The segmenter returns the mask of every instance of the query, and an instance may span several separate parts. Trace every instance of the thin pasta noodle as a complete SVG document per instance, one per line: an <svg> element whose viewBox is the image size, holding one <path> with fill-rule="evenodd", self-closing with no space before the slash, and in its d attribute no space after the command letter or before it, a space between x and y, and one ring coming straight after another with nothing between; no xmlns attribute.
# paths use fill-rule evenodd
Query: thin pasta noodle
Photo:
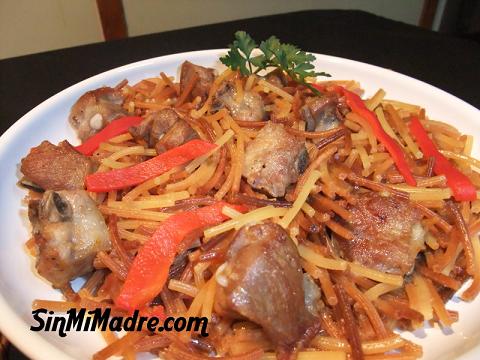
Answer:
<svg viewBox="0 0 480 360"><path fill-rule="evenodd" d="M432 302L429 289L426 281L420 275L415 275L413 279L413 283L407 284L406 283L405 288L409 301L410 307L415 310L419 312L423 315L425 320L431 320L433 317L433 311Z"/></svg>
<svg viewBox="0 0 480 360"><path fill-rule="evenodd" d="M178 166L165 173L147 181L139 185L134 188L129 192L123 196L123 200L130 201L134 200L142 194L148 191L153 188L163 184L169 181L171 175L180 170Z"/></svg>
<svg viewBox="0 0 480 360"><path fill-rule="evenodd" d="M245 91L250 91L254 85L256 80L257 80L255 74L254 76L253 74L248 77L246 82L245 85Z"/></svg>
<svg viewBox="0 0 480 360"><path fill-rule="evenodd" d="M298 245L298 250L301 257L312 264L321 268L333 270L338 270L342 271L347 269L348 264L345 260L333 259L327 258L315 252L309 248L302 245Z"/></svg>
<svg viewBox="0 0 480 360"><path fill-rule="evenodd" d="M392 121L395 125L401 137L404 141L407 146L407 148L417 160L423 158L423 154L420 150L416 144L412 139L410 135L406 125L392 105L387 104L385 108Z"/></svg>
<svg viewBox="0 0 480 360"><path fill-rule="evenodd" d="M473 136L471 135L465 135L465 143L463 151L463 154L470 157L472 152L473 146Z"/></svg>
<svg viewBox="0 0 480 360"><path fill-rule="evenodd" d="M193 171L210 157L218 151L223 145L227 144L232 137L233 137L234 133L233 131L229 129L214 143L218 146L216 148L208 152L207 154L203 155L192 161L185 167L185 169L188 173L192 173Z"/></svg>
<svg viewBox="0 0 480 360"><path fill-rule="evenodd" d="M374 96L366 101L366 105L369 110L373 110L378 106L379 106L381 102L386 94L386 93L383 89L379 89L374 95Z"/></svg>
<svg viewBox="0 0 480 360"><path fill-rule="evenodd" d="M393 106L395 108L399 109L403 109L413 113L416 113L420 111L421 107L417 105L407 103L396 100L384 99L383 98L382 103Z"/></svg>
<svg viewBox="0 0 480 360"><path fill-rule="evenodd" d="M207 283L205 286L206 288L205 298L204 298L202 306L201 316L207 318L210 322L212 315L213 305L216 291L217 283L216 278L212 277Z"/></svg>
<svg viewBox="0 0 480 360"><path fill-rule="evenodd" d="M198 73L194 73L191 77L189 81L186 85L185 88L178 98L175 106L178 108L182 105L190 94L195 85L199 79Z"/></svg>
<svg viewBox="0 0 480 360"><path fill-rule="evenodd" d="M332 146L332 147L327 148L317 156L317 158L309 165L305 171L301 176L297 182L297 184L293 193L293 197L297 198L302 188L312 172L320 166L320 164L324 162L337 151L336 147Z"/></svg>
<svg viewBox="0 0 480 360"><path fill-rule="evenodd" d="M414 187L407 185L390 185L395 189L400 190L409 194L409 198L414 201L427 200L442 200L449 199L452 195L450 188L426 188Z"/></svg>
<svg viewBox="0 0 480 360"><path fill-rule="evenodd" d="M456 205L452 202L448 202L447 207L453 215L456 226L459 230L460 240L463 246L466 263L466 269L468 274L473 276L475 273L475 264L474 253L471 239L467 228L464 220Z"/></svg>
<svg viewBox="0 0 480 360"><path fill-rule="evenodd" d="M449 148L446 150L451 150L453 151L463 149L465 144L461 141L453 137L440 133L434 133L434 139L439 143L445 148Z"/></svg>
<svg viewBox="0 0 480 360"><path fill-rule="evenodd" d="M364 341L361 346L364 354L367 355L375 354L379 354L398 349L404 346L405 340L398 336L391 336L381 340ZM341 351L350 352L351 351L350 346L345 340L339 339L323 336L317 336L311 341L315 346L322 349L331 350L337 350Z"/></svg>
<svg viewBox="0 0 480 360"><path fill-rule="evenodd" d="M276 94L280 96L286 100L290 102L294 101L293 100L293 96L289 94L283 90L268 82L262 79L258 81L258 84L262 86Z"/></svg>
<svg viewBox="0 0 480 360"><path fill-rule="evenodd" d="M128 231L123 229L119 229L119 236L123 239L130 241L137 241L143 244L144 243L145 243L150 239L147 236L133 232Z"/></svg>
<svg viewBox="0 0 480 360"><path fill-rule="evenodd" d="M334 306L338 303L338 300L329 275L327 270L325 270L316 266L312 263L308 261L302 259L302 266L309 275L313 278L319 280L320 284L326 300L329 305Z"/></svg>
<svg viewBox="0 0 480 360"><path fill-rule="evenodd" d="M302 205L302 207L301 208L304 213L310 217L313 217L315 214L315 209L306 202Z"/></svg>
<svg viewBox="0 0 480 360"><path fill-rule="evenodd" d="M472 239L472 244L475 256L475 266L476 270L471 285L465 290L461 296L463 300L469 301L473 300L477 296L480 291L480 245L479 241L478 236L474 236L476 237Z"/></svg>
<svg viewBox="0 0 480 360"><path fill-rule="evenodd" d="M422 267L419 267L420 272L424 277L436 282L437 283L442 286L450 288L455 291L459 289L461 285L459 281L452 278L441 273L439 273L435 272L427 267L426 267L420 266Z"/></svg>
<svg viewBox="0 0 480 360"><path fill-rule="evenodd" d="M366 150L364 146L358 144L354 146L357 151L361 160L363 167L362 175L365 176L369 175L371 166L371 163L368 155Z"/></svg>
<svg viewBox="0 0 480 360"><path fill-rule="evenodd" d="M144 210L121 209L113 208L104 205L100 205L99 209L103 214L108 215L116 215L124 218L131 219L145 220L162 221L166 219L170 216L168 213L163 213L154 211Z"/></svg>
<svg viewBox="0 0 480 360"><path fill-rule="evenodd" d="M170 77L169 77L163 72L161 72L160 75L165 84L175 92L178 97L178 91L179 93L177 86L175 86L175 85Z"/></svg>
<svg viewBox="0 0 480 360"><path fill-rule="evenodd" d="M215 200L220 200L224 198L224 197L230 189L233 183L235 174L235 168L231 165L226 179L214 196ZM227 142L227 146L228 150L231 160L234 156L234 151L235 153L234 146L231 140Z"/></svg>
<svg viewBox="0 0 480 360"><path fill-rule="evenodd" d="M360 125L367 136L368 142L370 144L372 153L376 153L378 151L377 146L377 141L374 134L372 129L368 122L360 116L354 113L349 113L347 116L348 119L357 123Z"/></svg>
<svg viewBox="0 0 480 360"><path fill-rule="evenodd" d="M349 240L353 239L353 235L351 231L347 229L337 222L331 219L325 222L325 223L327 227L335 233L347 240Z"/></svg>
<svg viewBox="0 0 480 360"><path fill-rule="evenodd" d="M201 187L197 190L197 193L202 194L206 194L216 186L220 180L225 168L227 157L227 153L225 148L222 148L220 154L220 158L216 169L214 173L210 179Z"/></svg>
<svg viewBox="0 0 480 360"><path fill-rule="evenodd" d="M140 226L155 227L157 227L159 223L154 221L133 220L119 220L117 224L120 229L134 230Z"/></svg>
<svg viewBox="0 0 480 360"><path fill-rule="evenodd" d="M101 251L97 253L97 257L103 264L106 267L121 280L125 280L127 275L128 269L127 269L120 263L116 260L114 259L108 254L102 251Z"/></svg>
<svg viewBox="0 0 480 360"><path fill-rule="evenodd" d="M383 283L379 283L367 290L364 294L370 301L374 301L375 300L382 295L399 288L399 286L391 284Z"/></svg>
<svg viewBox="0 0 480 360"><path fill-rule="evenodd" d="M474 168L480 169L480 161L474 158L473 158L466 154L461 154L450 151L444 150L440 150L441 153L448 158L450 158L461 162L473 167Z"/></svg>
<svg viewBox="0 0 480 360"><path fill-rule="evenodd" d="M438 133L439 132L446 135L454 138L458 138L460 136L460 132L454 127L450 125L440 121L429 119L423 118L425 119L421 120L421 124L429 131L433 133L434 132Z"/></svg>
<svg viewBox="0 0 480 360"><path fill-rule="evenodd" d="M450 327L453 323L453 321L445 308L443 301L432 283L430 279L425 279L426 284L430 293L432 307L435 313L438 317L441 323L445 326Z"/></svg>
<svg viewBox="0 0 480 360"><path fill-rule="evenodd" d="M369 299L365 297L363 293L349 280L342 276L340 282L348 295L353 299L364 309L366 314L370 321L373 328L374 328L375 332L380 339L384 339L388 337L388 333L383 322L380 317L375 307Z"/></svg>
<svg viewBox="0 0 480 360"><path fill-rule="evenodd" d="M358 276L363 276L376 281L397 286L403 286L403 279L401 276L392 274L385 273L377 270L365 267L359 264L353 263L349 263L349 268L352 273Z"/></svg>
<svg viewBox="0 0 480 360"><path fill-rule="evenodd" d="M239 192L240 187L240 183L242 176L243 167L244 159L244 140L243 136L237 136L236 150L235 171L233 177L233 181L231 190L232 196Z"/></svg>
<svg viewBox="0 0 480 360"><path fill-rule="evenodd" d="M362 129L361 125L351 120L347 119L345 119L344 122L344 126L353 131L356 133L360 132ZM365 134L366 136L366 133Z"/></svg>
<svg viewBox="0 0 480 360"><path fill-rule="evenodd" d="M98 150L104 150L113 153L120 150L124 149L128 147L128 145L115 145L110 143L111 141L110 139L110 142L103 142L99 144Z"/></svg>
<svg viewBox="0 0 480 360"><path fill-rule="evenodd" d="M284 215L288 209L280 208L276 208L270 205L252 211L241 215L223 223L219 225L209 228L204 231L204 235L206 239L213 237L234 228L237 229L249 222L254 221L259 221L267 219Z"/></svg>
<svg viewBox="0 0 480 360"><path fill-rule="evenodd" d="M417 186L420 187L437 187L435 186L441 187L445 187L446 185L446 179L445 175L437 175L439 176L434 176L427 178L425 178L417 179Z"/></svg>
<svg viewBox="0 0 480 360"><path fill-rule="evenodd" d="M179 182L167 184L166 191L180 191L188 189L193 186L195 186L195 192L197 187L203 186L213 175L215 171L217 163L214 158L209 158L206 162L202 163L198 169L196 170L186 178ZM192 193L192 191L189 192Z"/></svg>
<svg viewBox="0 0 480 360"><path fill-rule="evenodd" d="M112 160L108 158L106 158L101 160L101 164L109 168L114 169L120 169L124 168L129 167L135 164L136 163L130 162L121 162Z"/></svg>
<svg viewBox="0 0 480 360"><path fill-rule="evenodd" d="M309 177L307 178L303 187L291 208L287 211L283 218L278 222L283 228L287 228L290 223L296 215L300 210L302 206L305 202L316 181L320 178L320 172L313 170L309 175Z"/></svg>
<svg viewBox="0 0 480 360"><path fill-rule="evenodd" d="M133 138L131 134L130 133L126 133L117 136L110 139L109 140L110 143L117 144L130 140Z"/></svg>
<svg viewBox="0 0 480 360"><path fill-rule="evenodd" d="M311 196L313 204L317 204L325 208L333 211L339 215L339 216L345 220L349 220L351 218L351 214L348 210L343 207L339 205L334 201L328 198L324 197L320 195L313 195Z"/></svg>
<svg viewBox="0 0 480 360"><path fill-rule="evenodd" d="M198 290L199 289L194 286L178 280L172 279L171 279L168 284L168 288L173 291L176 291L191 297L193 298L198 294Z"/></svg>

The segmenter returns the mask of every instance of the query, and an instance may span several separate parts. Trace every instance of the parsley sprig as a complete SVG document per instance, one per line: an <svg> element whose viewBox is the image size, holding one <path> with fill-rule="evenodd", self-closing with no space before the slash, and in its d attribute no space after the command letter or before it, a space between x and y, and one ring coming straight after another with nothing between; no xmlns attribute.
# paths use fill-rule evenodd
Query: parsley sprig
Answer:
<svg viewBox="0 0 480 360"><path fill-rule="evenodd" d="M245 76L258 73L263 70L267 70L270 68L279 68L291 77L291 79L310 88L313 92L319 94L318 90L305 81L307 77L325 76L330 78L330 74L323 72L316 72L312 62L316 59L314 55L301 50L297 47L293 45L280 42L278 38L272 36L258 45L252 37L244 31L237 31L235 34L235 40L230 44L228 54L219 59L222 63L233 70L239 70L241 74ZM253 57L253 50L258 47L261 53Z"/></svg>

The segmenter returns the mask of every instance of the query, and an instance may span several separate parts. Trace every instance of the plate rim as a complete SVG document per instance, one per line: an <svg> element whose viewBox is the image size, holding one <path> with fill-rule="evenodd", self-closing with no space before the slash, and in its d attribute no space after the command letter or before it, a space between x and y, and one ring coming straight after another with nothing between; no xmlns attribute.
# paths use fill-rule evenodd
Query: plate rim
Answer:
<svg viewBox="0 0 480 360"><path fill-rule="evenodd" d="M89 77L69 86L46 99L31 109L11 125L0 137L0 154L7 150L11 141L21 133L23 129L33 121L38 121L37 115L63 97L68 96L77 89L102 78L117 73L121 73L154 64L158 62L179 61L178 65L186 59L200 55L208 58L226 53L226 48L190 51L165 55L144 59L109 69ZM73 359L72 357L49 341L38 333L29 330L30 324L24 321L9 304L4 294L0 292L0 330L7 339L23 353L33 359ZM417 84L430 91L434 97L442 97L461 106L473 114L480 118L480 110L462 99L435 86L423 81L390 69L364 62L336 56L316 53L312 52L320 62L324 59L337 64L360 66L369 70L378 71L382 73L387 72L392 76L396 76L406 81L410 81ZM457 359L466 359L480 352L480 342L475 346L462 354ZM28 339L28 344L24 343Z"/></svg>

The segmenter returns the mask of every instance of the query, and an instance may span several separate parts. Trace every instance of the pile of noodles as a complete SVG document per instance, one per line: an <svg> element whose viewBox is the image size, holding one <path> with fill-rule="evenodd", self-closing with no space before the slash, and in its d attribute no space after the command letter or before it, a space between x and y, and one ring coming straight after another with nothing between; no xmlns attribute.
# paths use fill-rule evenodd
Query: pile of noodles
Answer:
<svg viewBox="0 0 480 360"><path fill-rule="evenodd" d="M145 79L132 86L125 80L116 87L125 94L124 108L131 113L144 116L150 112L170 107L175 108L203 139L221 145L208 158L204 157L126 190L91 195L107 219L113 246L111 252L99 252L94 260L95 271L77 293L66 292L67 302L36 300L34 306L60 311L74 307L99 308L111 307L114 314L124 314L112 304L127 275L133 254L147 241L158 225L171 214L209 204L220 199L247 205L250 211L244 215L225 208L229 221L192 235L199 240L198 246L184 255L185 266L171 279L155 301L164 305L166 314L174 316L206 316L209 320L209 338L202 338L193 332L131 333L120 335L107 331L102 333L107 343L105 348L94 355L94 359L105 359L115 354L132 360L137 352L150 351L171 359L200 359L215 355L233 359L275 359L274 347L260 327L248 321L234 322L219 315L215 308L216 276L236 230L245 224L264 220L277 222L284 226L298 247L304 269L322 289L321 332L298 353L298 359L334 359L358 358L362 351L366 359L415 359L422 356L422 348L392 332L396 328L413 330L422 327L425 320L446 328L458 320L458 313L445 308L445 303L468 278L474 280L459 296L465 301L473 300L480 289L480 249L478 235L480 228L480 201L458 202L452 200L445 176L432 176L433 161L425 159L409 133L407 125L411 116L416 115L442 152L478 187L480 162L471 157L473 136L463 135L453 126L428 118L421 107L387 99L382 89L364 103L375 112L385 131L401 144L419 186L411 187L405 184L390 155L376 138L368 122L351 111L340 128L324 132L307 132L299 112L310 89L297 84L279 88L256 76L243 77L228 69L216 77L205 105L198 107L200 99L186 100L198 77L193 77L182 93L178 83L162 73L159 77ZM331 234L350 239L353 235L338 219L348 220L352 216L346 205L355 203L356 194L363 191L378 192L385 196L410 199L423 215L422 224L428 231L423 258L409 277L388 274L339 258L331 247ZM233 81L239 101L246 90L261 94L272 121L282 123L290 133L306 141L311 163L282 201L270 199L255 190L241 178L245 147L267 122L261 121L235 121L225 108L215 113L210 108L214 93L224 81ZM155 156L157 151L133 139L130 134L123 134L101 144L94 157L100 161L98 172L127 167ZM322 85L338 84L360 94L359 84L353 81L335 81Z"/></svg>

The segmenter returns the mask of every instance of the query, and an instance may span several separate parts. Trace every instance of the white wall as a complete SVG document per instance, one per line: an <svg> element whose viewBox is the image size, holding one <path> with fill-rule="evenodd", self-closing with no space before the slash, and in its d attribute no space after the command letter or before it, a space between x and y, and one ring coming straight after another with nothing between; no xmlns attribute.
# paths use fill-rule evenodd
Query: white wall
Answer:
<svg viewBox="0 0 480 360"><path fill-rule="evenodd" d="M15 56L102 41L104 40L95 0L0 0L0 59Z"/></svg>
<svg viewBox="0 0 480 360"><path fill-rule="evenodd" d="M132 36L219 22L231 20L310 9L360 9L379 15L411 24L417 25L422 10L423 0L123 0L129 33Z"/></svg>
<svg viewBox="0 0 480 360"><path fill-rule="evenodd" d="M123 0L129 34L133 36L237 19L309 9L359 9L411 24L417 24L422 8L423 0ZM103 36L95 0L0 0L0 59L32 53L96 42L103 41Z"/></svg>

